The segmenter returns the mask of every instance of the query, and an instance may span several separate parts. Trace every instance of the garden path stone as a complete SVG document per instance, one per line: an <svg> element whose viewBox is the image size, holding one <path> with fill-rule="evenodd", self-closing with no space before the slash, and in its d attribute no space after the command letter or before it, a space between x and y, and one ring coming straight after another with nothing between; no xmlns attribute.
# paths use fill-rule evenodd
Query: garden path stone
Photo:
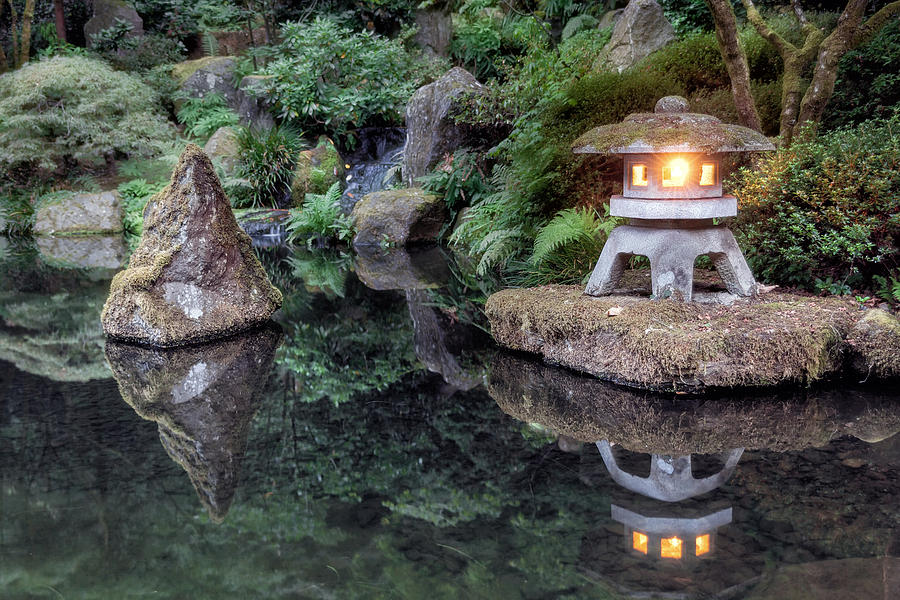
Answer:
<svg viewBox="0 0 900 600"><path fill-rule="evenodd" d="M112 338L160 347L181 346L228 336L264 323L281 304L283 296L269 281L251 246L251 239L239 227L209 158L195 145L189 143L174 171L170 185L152 200L145 209L143 234L126 270L116 274L101 318L105 333Z"/></svg>
<svg viewBox="0 0 900 600"><path fill-rule="evenodd" d="M401 247L411 243L422 242L435 242L448 216L446 207L442 199L434 195L427 194L420 188L411 188L374 192L366 195L355 205L351 214L357 231L353 241L353 247L380 246Z"/></svg>
<svg viewBox="0 0 900 600"><path fill-rule="evenodd" d="M610 40L600 53L594 64L595 70L610 70L621 72L629 68L653 52L676 40L674 28L666 19L661 6L654 0L631 0L616 21Z"/></svg>
<svg viewBox="0 0 900 600"><path fill-rule="evenodd" d="M409 187L415 187L417 178L426 174L446 155L450 154L467 143L467 136L463 128L454 122L450 114L452 108L462 94L469 92L483 94L486 89L469 73L460 67L454 67L439 79L418 89L409 101L406 111L407 136L402 165L403 181Z"/></svg>
<svg viewBox="0 0 900 600"><path fill-rule="evenodd" d="M35 212L33 231L34 235L105 233L123 231L123 211L120 197L117 191L105 191L98 193L82 193L41 204Z"/></svg>

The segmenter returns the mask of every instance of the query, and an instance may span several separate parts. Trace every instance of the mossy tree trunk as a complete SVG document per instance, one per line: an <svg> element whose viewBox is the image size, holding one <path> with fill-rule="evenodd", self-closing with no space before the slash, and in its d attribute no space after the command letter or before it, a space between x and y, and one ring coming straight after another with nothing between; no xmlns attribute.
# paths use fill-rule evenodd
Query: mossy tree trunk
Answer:
<svg viewBox="0 0 900 600"><path fill-rule="evenodd" d="M892 17L900 13L900 0L894 0L863 22L868 0L849 0L834 30L828 35L807 20L798 0L791 1L803 38L802 44L798 46L790 43L772 29L756 8L752 0L740 0L747 11L747 18L760 35L773 45L783 60L784 70L782 89L782 107L779 132L782 146L789 146L804 125L810 122L815 126L820 120L833 92L840 60L846 53L869 40ZM731 67L744 55L737 41L736 33L728 35L730 28L736 29L733 9L727 0L706 0L715 22L720 50L728 68L737 107L740 115L745 98L739 100L736 89L750 88L749 74L744 57L744 69ZM815 60L812 81L805 81L804 74Z"/></svg>
<svg viewBox="0 0 900 600"><path fill-rule="evenodd" d="M19 28L19 15L12 0L7 0L10 10L11 17L10 28L10 37L12 45L12 51L13 67L18 68L29 60L32 22L34 14L34 0L26 0L21 20L21 32ZM4 71L10 67L7 57L0 48L0 72Z"/></svg>
<svg viewBox="0 0 900 600"><path fill-rule="evenodd" d="M706 0L707 5L714 17L717 41L730 78L733 97L738 114L739 124L761 132L761 124L757 109L750 88L749 69L746 55L738 41L736 20L732 6L728 0Z"/></svg>

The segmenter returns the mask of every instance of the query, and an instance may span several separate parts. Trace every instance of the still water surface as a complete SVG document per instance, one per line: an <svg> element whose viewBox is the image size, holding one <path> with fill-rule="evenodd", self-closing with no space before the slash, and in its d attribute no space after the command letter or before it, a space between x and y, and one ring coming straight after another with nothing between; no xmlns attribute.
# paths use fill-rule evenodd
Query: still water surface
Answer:
<svg viewBox="0 0 900 600"><path fill-rule="evenodd" d="M467 320L473 309L455 273L434 254L365 259L266 250L261 257L287 299L275 326L207 346L164 352L105 342L97 321L111 270L65 268L30 248L11 247L0 267L0 598L528 598L900 598L900 409L897 388L856 387L717 399L670 398L632 392L497 350Z"/></svg>

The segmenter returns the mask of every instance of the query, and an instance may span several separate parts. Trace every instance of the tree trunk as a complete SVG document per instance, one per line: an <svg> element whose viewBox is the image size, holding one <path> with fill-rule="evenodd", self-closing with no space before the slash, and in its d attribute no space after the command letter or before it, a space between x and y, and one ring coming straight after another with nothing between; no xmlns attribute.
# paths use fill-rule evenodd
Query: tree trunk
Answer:
<svg viewBox="0 0 900 600"><path fill-rule="evenodd" d="M867 40L877 32L889 17L900 12L900 0L885 6L863 24L862 21L868 0L850 0L841 16L835 29L821 44L815 66L812 80L802 99L798 121L794 128L795 134L802 125L809 121L815 124L819 123L834 90L839 62L845 54Z"/></svg>
<svg viewBox="0 0 900 600"><path fill-rule="evenodd" d="M54 0L55 20L56 32L58 39L62 42L67 42L64 7L63 0Z"/></svg>
<svg viewBox="0 0 900 600"><path fill-rule="evenodd" d="M10 32L10 36L12 48L12 68L19 66L20 54L18 36L18 15L12 0L8 0L11 15Z"/></svg>
<svg viewBox="0 0 900 600"><path fill-rule="evenodd" d="M4 73L9 69L9 65L5 53L3 49L2 44L0 44L0 74ZM2 16L4 4L3 4L2 0L0 0L0 16Z"/></svg>
<svg viewBox="0 0 900 600"><path fill-rule="evenodd" d="M721 55L726 66L731 84L732 92L740 124L758 131L762 129L755 103L750 90L749 68L745 54L738 41L735 15L732 7L728 0L706 0L715 22L716 34Z"/></svg>
<svg viewBox="0 0 900 600"><path fill-rule="evenodd" d="M31 30L34 13L34 0L26 0L24 11L22 17L22 26L20 42L20 55L17 66L20 67L30 59Z"/></svg>

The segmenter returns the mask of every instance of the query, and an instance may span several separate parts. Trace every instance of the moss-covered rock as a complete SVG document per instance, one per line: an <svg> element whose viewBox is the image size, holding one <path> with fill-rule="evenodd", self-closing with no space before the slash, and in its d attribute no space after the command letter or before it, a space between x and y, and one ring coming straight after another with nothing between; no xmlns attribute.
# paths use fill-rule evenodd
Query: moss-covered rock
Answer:
<svg viewBox="0 0 900 600"><path fill-rule="evenodd" d="M211 160L219 162L222 166L227 174L232 175L234 174L239 163L241 154L236 132L232 127L227 126L217 129L209 139L204 146L203 151Z"/></svg>
<svg viewBox="0 0 900 600"><path fill-rule="evenodd" d="M132 26L126 37L138 37L143 35L143 21L135 9L123 0L93 0L93 17L85 23L83 30L89 47L94 46L92 38L104 30L117 25L120 21Z"/></svg>
<svg viewBox="0 0 900 600"><path fill-rule="evenodd" d="M844 341L862 314L852 302L838 298L819 298L773 293L736 301L731 305L683 303L630 295L594 297L584 295L580 286L547 286L539 288L505 290L489 297L485 308L495 340L504 347L540 354L547 360L609 380L643 388L666 390L698 390L706 388L757 387L791 384L806 384L842 374L850 345ZM879 372L890 373L900 365L900 355L880 355Z"/></svg>
<svg viewBox="0 0 900 600"><path fill-rule="evenodd" d="M851 330L847 341L853 350L853 366L861 374L869 375L879 378L891 378L900 377L900 320L897 316L880 309L867 310Z"/></svg>
<svg viewBox="0 0 900 600"><path fill-rule="evenodd" d="M353 240L354 247L377 246L404 246L410 243L421 242L435 242L441 229L449 216L443 200L416 188L376 192L366 195L353 208L352 215L357 233Z"/></svg>
<svg viewBox="0 0 900 600"><path fill-rule="evenodd" d="M282 303L282 295L271 283L252 249L250 237L240 229L210 161L197 146L189 144L183 153L168 187L149 201L144 213L144 229L139 245L131 257L129 267L114 277L102 316L104 331L113 338L163 347L184 345L226 336L251 328L267 320Z"/></svg>
<svg viewBox="0 0 900 600"><path fill-rule="evenodd" d="M324 194L334 182L340 180L344 171L344 165L335 145L328 137L321 136L315 148L301 152L298 158L291 187L291 193L293 204L299 207L303 202L307 193Z"/></svg>
<svg viewBox="0 0 900 600"><path fill-rule="evenodd" d="M224 56L212 56L190 61L186 61L173 66L171 73L182 93L190 97L201 98L211 94L219 94L224 97L228 106L235 109L239 106L240 100L233 73L235 66L234 57ZM180 101L176 100L176 108L180 107Z"/></svg>
<svg viewBox="0 0 900 600"><path fill-rule="evenodd" d="M53 199L41 202L35 212L33 230L36 235L56 235L102 233L123 232L123 210L120 197L117 191L106 191L98 194L80 193L69 195L55 195Z"/></svg>

